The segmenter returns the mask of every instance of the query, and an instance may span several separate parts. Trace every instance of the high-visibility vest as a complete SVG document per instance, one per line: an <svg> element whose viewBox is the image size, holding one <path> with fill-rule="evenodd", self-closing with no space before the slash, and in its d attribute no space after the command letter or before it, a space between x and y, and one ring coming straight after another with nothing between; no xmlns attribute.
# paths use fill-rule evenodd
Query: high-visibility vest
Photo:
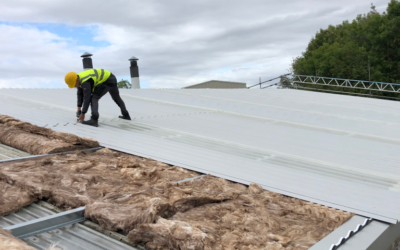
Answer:
<svg viewBox="0 0 400 250"><path fill-rule="evenodd" d="M87 70L77 74L78 75L80 80L80 84L82 84L88 80L93 78L94 84L92 91L94 91L95 87L101 84L107 80L110 76L111 74L112 73L108 71L103 69L91 69Z"/></svg>

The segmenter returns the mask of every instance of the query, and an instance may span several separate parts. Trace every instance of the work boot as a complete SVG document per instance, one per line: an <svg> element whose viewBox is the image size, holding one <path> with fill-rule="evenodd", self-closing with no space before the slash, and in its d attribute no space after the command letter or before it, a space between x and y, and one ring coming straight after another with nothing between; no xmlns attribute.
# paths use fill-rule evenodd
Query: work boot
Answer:
<svg viewBox="0 0 400 250"><path fill-rule="evenodd" d="M128 115L119 116L119 118L127 120L131 120L129 113Z"/></svg>
<svg viewBox="0 0 400 250"><path fill-rule="evenodd" d="M93 127L98 127L98 121L96 120L91 119L87 121L82 121L82 124L86 125L95 126Z"/></svg>

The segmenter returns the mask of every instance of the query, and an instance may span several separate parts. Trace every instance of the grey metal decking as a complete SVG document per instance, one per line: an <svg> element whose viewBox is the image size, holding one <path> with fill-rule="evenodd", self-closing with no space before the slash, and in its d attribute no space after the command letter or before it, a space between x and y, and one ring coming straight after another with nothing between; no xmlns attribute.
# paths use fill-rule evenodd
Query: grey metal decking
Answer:
<svg viewBox="0 0 400 250"><path fill-rule="evenodd" d="M29 156L30 154L28 153L14 148L1 143L0 144L0 160L6 160L23 157Z"/></svg>
<svg viewBox="0 0 400 250"><path fill-rule="evenodd" d="M78 223L76 223L71 225L44 233L33 236L23 239L27 244L40 250L47 250L52 244L63 250L111 250L109 249L117 250L135 250L135 248L120 242L89 228ZM27 222L47 216L56 214L50 210L36 204L31 204L30 206L23 208L19 211L3 217L0 217L0 227L4 228L14 225Z"/></svg>

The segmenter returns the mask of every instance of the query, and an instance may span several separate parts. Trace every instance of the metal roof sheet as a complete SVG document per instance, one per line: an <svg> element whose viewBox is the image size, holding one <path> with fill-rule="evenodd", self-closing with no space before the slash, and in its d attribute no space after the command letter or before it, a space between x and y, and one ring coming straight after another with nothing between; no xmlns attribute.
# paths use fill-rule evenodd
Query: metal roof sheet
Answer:
<svg viewBox="0 0 400 250"><path fill-rule="evenodd" d="M325 250L332 249L332 245L338 245L341 238L347 238L347 240L337 248L341 250L365 250L388 249L394 249L398 244L398 240L396 243L400 233L400 225L399 223L395 225L373 220L363 228L359 226L365 223L366 217L358 216L356 215L342 225L310 248L309 250ZM351 232L355 233L354 235L348 234Z"/></svg>
<svg viewBox="0 0 400 250"><path fill-rule="evenodd" d="M19 150L1 143L0 144L0 160L5 160L17 158L28 156L30 155L29 153Z"/></svg>
<svg viewBox="0 0 400 250"><path fill-rule="evenodd" d="M97 139L101 145L125 152L140 155L246 184L254 181L269 190L381 220L393 223L400 219L400 170L398 166L400 159L400 103L391 101L293 90L221 90L199 89L161 90L121 90L121 95L134 121L118 120L119 109L107 94L100 102L100 127L94 128L75 123L76 92L68 89L1 89L0 94L0 112L38 125L50 127L55 130Z"/></svg>
<svg viewBox="0 0 400 250"><path fill-rule="evenodd" d="M63 250L107 250L111 249L116 250L135 250L136 248L127 245L102 234L80 224L74 224L69 226L44 233L24 239L22 240L31 246L41 250L47 250L50 246L54 245ZM5 227L21 223L54 214L51 210L42 207L36 204L31 204L31 205L7 216L0 217L0 227Z"/></svg>

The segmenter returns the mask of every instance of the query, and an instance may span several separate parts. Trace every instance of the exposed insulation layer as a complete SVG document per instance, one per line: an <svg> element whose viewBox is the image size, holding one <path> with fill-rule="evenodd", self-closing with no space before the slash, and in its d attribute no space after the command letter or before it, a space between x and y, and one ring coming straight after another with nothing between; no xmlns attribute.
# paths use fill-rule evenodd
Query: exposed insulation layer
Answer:
<svg viewBox="0 0 400 250"><path fill-rule="evenodd" d="M177 183L165 182L144 188L131 193L126 197L118 199L106 199L87 205L85 211L85 216L100 224L104 228L111 230L122 230L126 232L134 228L139 224L146 223L153 223L158 216L169 217L173 215L177 212L183 212L198 206L214 202L220 202L226 200L234 199L246 191L246 187L240 184L235 184L220 178L216 178L208 175L188 182Z"/></svg>
<svg viewBox="0 0 400 250"><path fill-rule="evenodd" d="M11 234L11 231L2 229L0 227L0 250L36 250L36 249L27 245L26 243L19 239L15 237Z"/></svg>
<svg viewBox="0 0 400 250"><path fill-rule="evenodd" d="M74 208L86 205L97 201L118 199L132 193L139 192L160 183L180 180L193 177L199 174L194 172L171 166L156 161L114 152L108 149L103 149L94 153L78 152L70 154L53 155L37 159L31 159L20 162L8 162L0 164L0 180L19 187L26 189L39 198L47 198L58 207Z"/></svg>
<svg viewBox="0 0 400 250"><path fill-rule="evenodd" d="M21 188L16 186L10 185L4 182L0 182L0 216L4 216L17 211L23 207L29 205L37 200L31 193L26 190L22 189Z"/></svg>
<svg viewBox="0 0 400 250"><path fill-rule="evenodd" d="M148 249L165 250L169 249L186 250L203 250L242 249L246 250L255 249L284 249L297 250L308 249L353 216L349 213L284 196L273 192L263 191L259 185L251 184L246 193L235 199L218 203L212 203L197 207L184 212L180 212L167 219L157 217L156 224L142 224L128 234L128 238L132 243L144 242Z"/></svg>
<svg viewBox="0 0 400 250"><path fill-rule="evenodd" d="M190 181L179 183L174 182L196 176L198 173L152 160L120 153L107 149L102 149L95 153L79 152L26 160L22 162L8 162L0 164L0 182L11 184L13 188L19 187L39 198L47 198L58 207L73 208L86 205L86 216L109 230L131 231L128 236L132 243L144 242L148 249L192 249L307 249L320 240L350 218L352 214L302 201L264 190L260 186L252 184L248 187L208 175Z"/></svg>
<svg viewBox="0 0 400 250"><path fill-rule="evenodd" d="M44 154L67 151L83 148L89 148L98 147L99 143L95 140L79 137L75 135L60 132L56 132L50 129L41 127L15 119L9 116L0 115L0 142L5 144L30 153L31 154Z"/></svg>

